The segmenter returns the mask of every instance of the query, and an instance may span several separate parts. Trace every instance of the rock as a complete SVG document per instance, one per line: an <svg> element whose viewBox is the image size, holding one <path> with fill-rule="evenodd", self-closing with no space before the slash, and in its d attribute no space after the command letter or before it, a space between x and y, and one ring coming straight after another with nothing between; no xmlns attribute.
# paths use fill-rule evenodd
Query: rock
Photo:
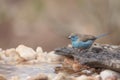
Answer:
<svg viewBox="0 0 120 80"><path fill-rule="evenodd" d="M38 74L34 76L28 78L27 80L48 80L48 76L44 74L40 74L42 73Z"/></svg>
<svg viewBox="0 0 120 80"><path fill-rule="evenodd" d="M16 50L19 54L20 56L26 60L29 60L36 59L37 54L33 49L23 45L19 45L16 49Z"/></svg>
<svg viewBox="0 0 120 80"><path fill-rule="evenodd" d="M54 74L48 74L47 77L48 75L48 80L53 80L55 76Z"/></svg>
<svg viewBox="0 0 120 80"><path fill-rule="evenodd" d="M0 74L0 80L7 80L4 75Z"/></svg>
<svg viewBox="0 0 120 80"><path fill-rule="evenodd" d="M49 53L45 52L40 52L42 51L38 52L37 53L37 60L40 62L47 62L48 61L47 54Z"/></svg>
<svg viewBox="0 0 120 80"><path fill-rule="evenodd" d="M12 76L10 80L20 80L19 76Z"/></svg>
<svg viewBox="0 0 120 80"><path fill-rule="evenodd" d="M55 78L52 80L68 80L68 75L65 73L59 72Z"/></svg>
<svg viewBox="0 0 120 80"><path fill-rule="evenodd" d="M75 72L80 71L80 70L82 67L82 66L79 62L75 61L72 65L72 67Z"/></svg>
<svg viewBox="0 0 120 80"><path fill-rule="evenodd" d="M120 73L114 72L116 71L109 70L105 70L101 72L100 75L101 79L104 80L116 80L120 79Z"/></svg>
<svg viewBox="0 0 120 80"><path fill-rule="evenodd" d="M92 74L93 72L89 70L82 70L81 72L85 74Z"/></svg>
<svg viewBox="0 0 120 80"><path fill-rule="evenodd" d="M5 56L9 59L8 62L12 64L17 63L19 63L23 61L24 59L21 57L20 56L18 52L13 48L9 49L8 48L5 52Z"/></svg>
<svg viewBox="0 0 120 80"><path fill-rule="evenodd" d="M97 75L93 78L96 80L101 80L100 75Z"/></svg>
<svg viewBox="0 0 120 80"><path fill-rule="evenodd" d="M72 45L70 44L68 44L68 47L72 47Z"/></svg>
<svg viewBox="0 0 120 80"><path fill-rule="evenodd" d="M120 47L118 47L120 46L116 47L113 45L108 45L100 44L96 43L98 44L92 46L88 51L88 49L80 51L70 47L64 47L55 49L55 54L61 55L66 57L70 57L79 61L80 64L90 66L88 67L99 68L109 69L120 72L120 53L119 55L120 51ZM110 50L109 48L112 46L114 46L114 49Z"/></svg>
<svg viewBox="0 0 120 80"><path fill-rule="evenodd" d="M48 54L47 52L43 52L43 49L41 47L37 47L36 51L37 55L37 60L40 62L48 62L48 58L50 57L46 57L49 55Z"/></svg>
<svg viewBox="0 0 120 80"><path fill-rule="evenodd" d="M64 66L72 66L74 62L74 60L70 58L66 57L64 59Z"/></svg>
<svg viewBox="0 0 120 80"><path fill-rule="evenodd" d="M24 65L33 65L39 63L39 61L37 60L28 60L30 61L25 61L20 64Z"/></svg>
<svg viewBox="0 0 120 80"><path fill-rule="evenodd" d="M90 80L87 76L83 75L79 77L75 77L77 78L74 80Z"/></svg>
<svg viewBox="0 0 120 80"><path fill-rule="evenodd" d="M113 49L116 49L120 47L118 46L114 45L110 47Z"/></svg>
<svg viewBox="0 0 120 80"><path fill-rule="evenodd" d="M36 50L37 53L43 53L43 51L42 47L37 47Z"/></svg>
<svg viewBox="0 0 120 80"><path fill-rule="evenodd" d="M82 75L78 77L77 77L74 79L72 80L100 80L100 77L90 76Z"/></svg>
<svg viewBox="0 0 120 80"><path fill-rule="evenodd" d="M5 51L1 51L0 54L0 59L3 60L5 59L3 58L7 57L5 55Z"/></svg>
<svg viewBox="0 0 120 80"><path fill-rule="evenodd" d="M56 52L52 51L47 54L48 62L52 63L56 63L63 62L64 58L64 57L56 54L54 53Z"/></svg>

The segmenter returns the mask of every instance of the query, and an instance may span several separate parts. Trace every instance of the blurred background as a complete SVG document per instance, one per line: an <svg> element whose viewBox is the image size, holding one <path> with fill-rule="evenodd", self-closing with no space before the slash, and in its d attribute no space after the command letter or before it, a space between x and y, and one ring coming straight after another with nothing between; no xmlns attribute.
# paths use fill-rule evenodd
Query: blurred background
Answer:
<svg viewBox="0 0 120 80"><path fill-rule="evenodd" d="M120 30L120 0L0 0L0 47L4 49L15 47L19 45L19 44L23 44L33 48L35 49L37 46L41 46L45 50L49 51L55 49L53 48L67 46L70 42L66 37L72 32L84 34L98 35L102 33L111 32L113 33L108 36L97 40L97 42L103 43L116 44L120 45L120 36L119 38Z"/></svg>

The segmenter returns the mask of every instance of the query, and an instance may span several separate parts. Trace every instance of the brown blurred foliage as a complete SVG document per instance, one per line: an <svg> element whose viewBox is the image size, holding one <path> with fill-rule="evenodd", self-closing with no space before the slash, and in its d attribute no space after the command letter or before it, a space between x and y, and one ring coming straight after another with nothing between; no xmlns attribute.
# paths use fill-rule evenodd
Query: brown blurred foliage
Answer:
<svg viewBox="0 0 120 80"><path fill-rule="evenodd" d="M120 30L120 16L120 1L118 0L0 0L0 47L5 49L6 48L15 47L20 44L24 44L34 48L37 46L41 46L46 50L51 50L57 47L67 46L66 45L71 42L65 37L72 32L86 34L98 35L102 33L110 32L112 33L108 36L99 40L98 41L98 42L105 43L116 44L120 44L119 32Z"/></svg>

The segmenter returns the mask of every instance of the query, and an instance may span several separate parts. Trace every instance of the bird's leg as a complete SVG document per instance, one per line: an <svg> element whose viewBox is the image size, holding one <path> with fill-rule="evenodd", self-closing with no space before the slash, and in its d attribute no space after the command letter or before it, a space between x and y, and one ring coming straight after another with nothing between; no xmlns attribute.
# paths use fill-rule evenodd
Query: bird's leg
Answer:
<svg viewBox="0 0 120 80"><path fill-rule="evenodd" d="M76 50L74 51L79 53L83 51L83 52L87 52L88 50L89 49L79 48L80 49L76 48L73 47L73 49Z"/></svg>
<svg viewBox="0 0 120 80"><path fill-rule="evenodd" d="M81 53L82 52L85 53L86 51L87 53L88 49L82 49Z"/></svg>
<svg viewBox="0 0 120 80"><path fill-rule="evenodd" d="M85 50L84 48L81 48L77 51L80 52L81 52Z"/></svg>

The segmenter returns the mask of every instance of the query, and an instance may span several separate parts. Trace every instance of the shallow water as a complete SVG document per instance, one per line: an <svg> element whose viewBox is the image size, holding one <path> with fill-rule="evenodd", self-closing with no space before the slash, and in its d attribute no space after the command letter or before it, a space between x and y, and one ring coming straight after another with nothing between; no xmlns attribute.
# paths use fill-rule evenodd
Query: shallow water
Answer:
<svg viewBox="0 0 120 80"><path fill-rule="evenodd" d="M25 79L29 76L33 76L39 73L44 73L49 75L49 74L53 76L57 75L56 74L55 71L55 67L62 66L59 64L55 64L43 63L39 63L41 64L27 65L15 65L1 64L0 67L0 74L2 74L6 76L8 80L9 79L11 78L9 77L15 76L19 76L20 78L20 80L27 80Z"/></svg>

